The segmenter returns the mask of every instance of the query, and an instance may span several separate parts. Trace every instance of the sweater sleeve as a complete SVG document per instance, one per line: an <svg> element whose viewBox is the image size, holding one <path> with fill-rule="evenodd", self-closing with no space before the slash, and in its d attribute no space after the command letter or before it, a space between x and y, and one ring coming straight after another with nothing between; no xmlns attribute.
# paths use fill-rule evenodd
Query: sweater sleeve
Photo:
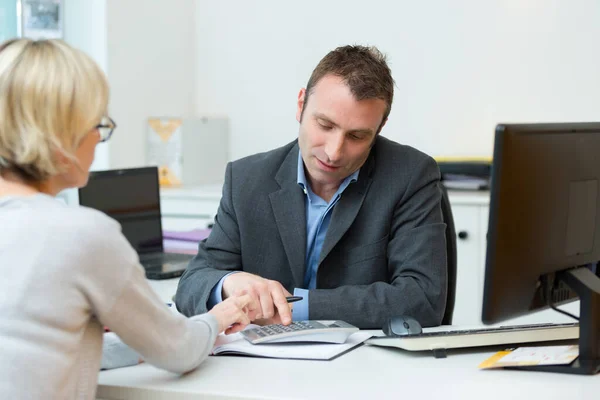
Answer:
<svg viewBox="0 0 600 400"><path fill-rule="evenodd" d="M90 305L90 311L101 323L119 336L123 342L137 352L147 362L172 372L183 373L195 368L210 354L218 333L218 323L215 317L209 314L198 315L189 319L171 310L150 287L136 253L122 234L118 224L104 216L94 218L94 229L88 229L85 235L81 235L80 247L82 251L79 272L77 276L78 286Z"/></svg>
<svg viewBox="0 0 600 400"><path fill-rule="evenodd" d="M183 373L194 369L210 354L218 333L218 324L216 318L209 314L198 315L189 319L180 314L174 313L163 303L159 299L148 284L141 266L136 266L128 283L111 308L105 313L99 316L100 321L121 338L123 342L139 353L145 361L163 369L178 373Z"/></svg>

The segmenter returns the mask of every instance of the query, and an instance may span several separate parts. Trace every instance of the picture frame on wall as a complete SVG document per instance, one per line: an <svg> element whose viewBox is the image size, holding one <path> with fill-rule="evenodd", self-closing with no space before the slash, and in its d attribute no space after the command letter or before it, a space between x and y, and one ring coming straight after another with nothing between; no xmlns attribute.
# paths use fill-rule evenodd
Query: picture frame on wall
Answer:
<svg viewBox="0 0 600 400"><path fill-rule="evenodd" d="M40 39L61 39L64 35L64 0L20 0L20 30L21 36L35 40Z"/></svg>

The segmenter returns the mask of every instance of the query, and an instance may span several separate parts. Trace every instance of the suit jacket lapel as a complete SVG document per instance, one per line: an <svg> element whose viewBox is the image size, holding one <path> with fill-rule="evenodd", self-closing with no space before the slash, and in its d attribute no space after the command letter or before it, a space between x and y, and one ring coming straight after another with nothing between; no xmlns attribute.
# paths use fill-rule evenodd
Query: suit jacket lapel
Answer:
<svg viewBox="0 0 600 400"><path fill-rule="evenodd" d="M275 219L295 282L295 287L302 287L304 279L306 251L306 216L305 195L302 189L297 183L298 145L296 144L288 154L277 173L275 177L281 189L271 193L269 196Z"/></svg>
<svg viewBox="0 0 600 400"><path fill-rule="evenodd" d="M361 169L357 182L350 184L342 194L338 202L334 207L330 222L319 258L319 266L346 232L354 221L362 205L372 181L371 177L371 173L374 167L374 155L373 151Z"/></svg>

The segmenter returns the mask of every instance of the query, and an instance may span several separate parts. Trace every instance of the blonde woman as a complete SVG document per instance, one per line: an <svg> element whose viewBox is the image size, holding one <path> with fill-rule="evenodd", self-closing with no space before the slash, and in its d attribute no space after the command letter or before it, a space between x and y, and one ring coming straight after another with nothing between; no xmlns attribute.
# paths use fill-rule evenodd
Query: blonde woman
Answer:
<svg viewBox="0 0 600 400"><path fill-rule="evenodd" d="M110 138L115 125L107 116L108 88L105 76L89 57L61 41L35 41L20 39L6 42L0 48L0 398L94 399L102 348L103 325L107 326L149 363L174 372L182 373L197 367L208 355L219 331L235 332L247 325L256 306L247 295L235 297L213 308L209 313L188 319L169 310L148 285L136 254L122 234L118 223L99 212L85 208L69 207L53 198L62 189L85 186L96 145Z"/></svg>

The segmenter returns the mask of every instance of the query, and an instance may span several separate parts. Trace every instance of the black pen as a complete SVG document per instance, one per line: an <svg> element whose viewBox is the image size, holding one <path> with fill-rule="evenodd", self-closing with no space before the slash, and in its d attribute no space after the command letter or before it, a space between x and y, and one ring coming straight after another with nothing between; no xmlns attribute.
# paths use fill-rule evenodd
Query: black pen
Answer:
<svg viewBox="0 0 600 400"><path fill-rule="evenodd" d="M287 302L289 303L293 303L298 301L303 300L303 297L299 296L289 296L291 297L286 297Z"/></svg>

